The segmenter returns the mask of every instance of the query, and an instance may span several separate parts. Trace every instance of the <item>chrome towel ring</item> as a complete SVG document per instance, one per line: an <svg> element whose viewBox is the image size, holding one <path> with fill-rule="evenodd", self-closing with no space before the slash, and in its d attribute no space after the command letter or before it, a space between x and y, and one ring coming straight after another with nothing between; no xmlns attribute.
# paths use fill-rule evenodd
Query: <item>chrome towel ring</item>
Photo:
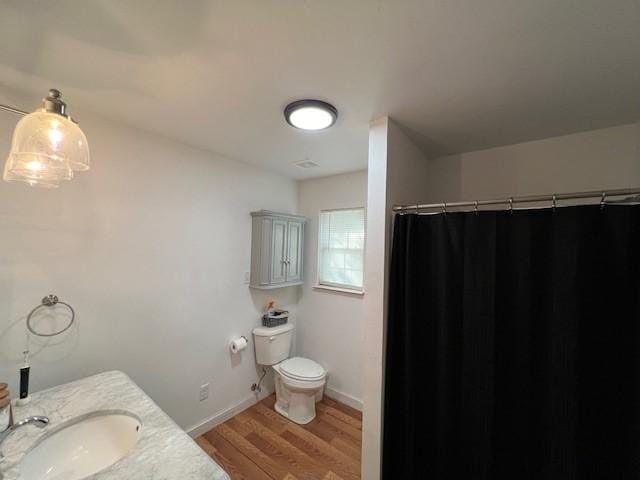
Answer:
<svg viewBox="0 0 640 480"><path fill-rule="evenodd" d="M42 299L41 304L37 306L28 314L26 323L28 329L32 334L43 337L50 337L58 335L68 330L74 322L75 318L75 310L67 303L60 301L57 296L50 294ZM66 306L71 312L71 318L68 324L62 329L53 333L42 333L38 332L32 327L31 322L32 316L40 309L44 307L51 307L56 305L59 304Z"/></svg>

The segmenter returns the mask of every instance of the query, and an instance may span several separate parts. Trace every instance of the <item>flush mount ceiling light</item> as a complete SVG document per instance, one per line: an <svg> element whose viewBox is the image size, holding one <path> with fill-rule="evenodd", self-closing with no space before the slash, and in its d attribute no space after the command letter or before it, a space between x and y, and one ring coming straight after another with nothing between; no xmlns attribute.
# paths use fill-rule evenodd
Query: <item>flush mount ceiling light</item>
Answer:
<svg viewBox="0 0 640 480"><path fill-rule="evenodd" d="M43 102L42 107L34 112L30 113L5 105L0 105L0 109L25 116L18 123L13 134L11 149L5 164L3 180L14 182L23 182L29 185L50 188L57 188L62 180L72 180L75 172L89 170L89 149L85 135L75 122L66 113L66 104L60 99L61 95L58 90L51 89Z"/></svg>
<svg viewBox="0 0 640 480"><path fill-rule="evenodd" d="M337 109L330 104L319 100L306 99L293 102L286 106L284 113L286 121L292 126L301 130L314 131L322 130L331 126L336 122L338 115Z"/></svg>

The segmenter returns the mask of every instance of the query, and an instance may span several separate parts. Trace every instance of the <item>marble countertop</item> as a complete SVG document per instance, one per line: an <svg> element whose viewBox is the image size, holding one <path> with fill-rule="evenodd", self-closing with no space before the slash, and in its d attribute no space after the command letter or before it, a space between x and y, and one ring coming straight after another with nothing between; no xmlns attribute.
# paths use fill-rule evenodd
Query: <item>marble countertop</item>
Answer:
<svg viewBox="0 0 640 480"><path fill-rule="evenodd" d="M120 410L132 413L140 418L143 426L139 440L127 455L109 467L87 478L93 480L137 479L154 480L230 480L228 475L126 375L118 371L110 371L51 388L34 394L29 405L14 408L14 419L18 421L30 415L47 415L51 423L43 429L27 426L17 429L1 446L5 459L0 465L0 479L5 480L16 480L21 478L16 468L23 455L40 439L75 418L95 411Z"/></svg>

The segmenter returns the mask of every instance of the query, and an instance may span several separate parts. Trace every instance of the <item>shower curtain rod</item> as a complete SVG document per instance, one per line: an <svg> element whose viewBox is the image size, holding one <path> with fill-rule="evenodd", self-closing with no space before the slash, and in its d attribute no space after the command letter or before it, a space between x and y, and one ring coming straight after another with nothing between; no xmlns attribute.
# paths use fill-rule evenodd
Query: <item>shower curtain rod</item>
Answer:
<svg viewBox="0 0 640 480"><path fill-rule="evenodd" d="M567 193L527 196L518 196L507 198L484 200L427 204L401 205L395 206L391 209L396 213L421 213L421 211L438 209L445 212L450 208L456 208L471 207L475 210L482 206L493 205L509 205L512 210L514 204L521 203L550 202L552 207L555 208L558 201L574 199L600 198L603 206L607 198L614 197L636 195L640 195L640 187L635 188Z"/></svg>

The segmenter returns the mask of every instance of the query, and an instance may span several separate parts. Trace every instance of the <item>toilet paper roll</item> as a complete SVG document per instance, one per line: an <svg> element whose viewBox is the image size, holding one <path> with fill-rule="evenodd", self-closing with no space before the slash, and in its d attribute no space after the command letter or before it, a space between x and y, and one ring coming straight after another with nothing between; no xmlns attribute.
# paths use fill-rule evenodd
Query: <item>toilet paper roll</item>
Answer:
<svg viewBox="0 0 640 480"><path fill-rule="evenodd" d="M232 340L229 347L231 352L235 354L240 352L246 348L248 344L246 337L242 336L242 337Z"/></svg>

